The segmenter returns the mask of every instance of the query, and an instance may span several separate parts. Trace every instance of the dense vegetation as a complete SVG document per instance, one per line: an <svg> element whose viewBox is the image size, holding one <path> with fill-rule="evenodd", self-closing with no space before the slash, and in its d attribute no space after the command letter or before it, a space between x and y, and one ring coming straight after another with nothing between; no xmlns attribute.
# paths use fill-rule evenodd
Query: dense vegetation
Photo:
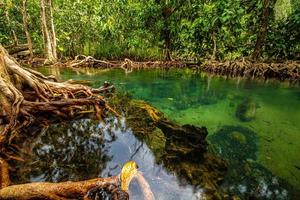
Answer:
<svg viewBox="0 0 300 200"><path fill-rule="evenodd" d="M247 57L282 60L287 59L300 59L300 3L296 0L179 0L97 0L52 0L2 0L0 11L0 42L6 46L17 42L22 43L27 43L28 38L31 38L36 54L42 54L44 47L41 19L41 4L46 1L46 8L51 6L53 11L53 18L56 36L58 57L73 57L80 54L90 55L97 58L114 59L121 59L125 57L138 60L171 59L189 60L210 59L226 60ZM26 38L26 28L30 34ZM28 19L23 21L25 15Z"/></svg>

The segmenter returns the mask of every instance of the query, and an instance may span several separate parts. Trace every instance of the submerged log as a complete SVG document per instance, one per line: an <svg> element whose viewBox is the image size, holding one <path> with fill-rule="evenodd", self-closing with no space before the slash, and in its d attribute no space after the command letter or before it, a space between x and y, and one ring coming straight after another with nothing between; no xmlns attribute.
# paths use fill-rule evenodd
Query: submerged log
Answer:
<svg viewBox="0 0 300 200"><path fill-rule="evenodd" d="M128 118L128 122L133 128L137 134L147 133L144 128L149 126L149 121L153 123L152 127L151 126L152 132L155 128L159 128L163 133L166 138L166 151L175 156L179 157L184 156L200 156L207 151L207 146L206 137L208 133L206 127L198 127L188 124L181 126L165 118L163 114L156 109L150 105L143 101L132 100L127 106L129 109L127 115L130 116L135 116L134 120ZM140 130L141 127L144 130Z"/></svg>

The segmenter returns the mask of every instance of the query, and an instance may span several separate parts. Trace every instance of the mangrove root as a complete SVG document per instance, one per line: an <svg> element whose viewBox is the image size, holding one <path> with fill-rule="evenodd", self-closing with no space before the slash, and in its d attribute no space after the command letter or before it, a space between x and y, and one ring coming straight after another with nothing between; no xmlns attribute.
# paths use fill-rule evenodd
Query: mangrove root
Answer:
<svg viewBox="0 0 300 200"><path fill-rule="evenodd" d="M211 60L203 64L201 67L202 70L210 73L227 76L234 77L239 77L262 78L266 79L267 78L275 78L281 80L288 80L294 82L299 82L300 78L300 65L299 61L290 61L273 63L263 62L259 62L249 59L241 58L243 59L230 61L220 62L215 60Z"/></svg>
<svg viewBox="0 0 300 200"><path fill-rule="evenodd" d="M74 60L69 63L66 63L66 66L73 67L83 67L104 68L113 68L115 67L123 69L126 73L129 73L133 71L133 69L156 68L182 68L187 67L191 68L198 67L198 64L193 62L170 61L153 61L141 62L133 61L127 58L122 61L108 61L100 60L96 59L91 56L77 55Z"/></svg>
<svg viewBox="0 0 300 200"><path fill-rule="evenodd" d="M58 82L53 76L47 77L38 72L25 68L20 67L16 60L10 56L2 46L0 46L0 131L0 149L2 150L3 146L12 142L13 138L17 136L21 129L28 126L37 120L41 124L48 124L52 119L56 121L69 119L73 119L79 117L84 117L83 111L94 109L96 118L102 119L105 115L105 110L113 110L107 106L103 96L99 95L112 89L111 87L107 86L96 89L81 85L76 85L65 82Z"/></svg>

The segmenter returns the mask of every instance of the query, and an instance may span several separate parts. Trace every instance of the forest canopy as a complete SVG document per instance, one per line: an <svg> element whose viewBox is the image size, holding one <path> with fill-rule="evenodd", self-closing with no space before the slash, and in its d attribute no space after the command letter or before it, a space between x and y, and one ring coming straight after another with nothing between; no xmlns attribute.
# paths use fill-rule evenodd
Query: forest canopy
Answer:
<svg viewBox="0 0 300 200"><path fill-rule="evenodd" d="M81 54L88 55L102 59L117 59L128 58L138 60L160 60L164 59L189 60L209 59L228 60L251 56L257 47L259 51L254 57L276 60L291 59L299 59L300 53L300 4L298 0L211 0L129 0L51 0L2 0L0 10L0 41L5 47L16 43L27 43L26 28L28 32L36 54L42 54L44 48L41 19L41 2L46 2L45 7L52 6L53 24L55 29L58 57L74 57ZM27 24L24 24L24 12L27 19Z"/></svg>

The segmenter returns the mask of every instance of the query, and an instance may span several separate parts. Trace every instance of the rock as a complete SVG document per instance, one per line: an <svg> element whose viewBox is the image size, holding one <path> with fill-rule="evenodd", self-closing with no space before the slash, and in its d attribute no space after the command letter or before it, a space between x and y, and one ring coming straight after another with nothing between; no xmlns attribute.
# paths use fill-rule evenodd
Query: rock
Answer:
<svg viewBox="0 0 300 200"><path fill-rule="evenodd" d="M246 98L239 104L237 108L236 113L235 113L237 118L244 122L248 122L253 120L254 118L255 120L256 112L257 108L258 108L257 104L254 100L250 98Z"/></svg>
<svg viewBox="0 0 300 200"><path fill-rule="evenodd" d="M234 130L231 134L231 138L237 142L241 144L245 144L246 143L246 139L245 134L244 136L241 132L235 131Z"/></svg>
<svg viewBox="0 0 300 200"><path fill-rule="evenodd" d="M244 161L248 159L256 160L257 144L259 140L255 132L245 127L239 126L224 126L215 133L209 137L210 142L215 145L216 145L218 149L222 148L221 149L220 153L222 157L227 158L225 159L236 161L234 160L240 161Z"/></svg>

